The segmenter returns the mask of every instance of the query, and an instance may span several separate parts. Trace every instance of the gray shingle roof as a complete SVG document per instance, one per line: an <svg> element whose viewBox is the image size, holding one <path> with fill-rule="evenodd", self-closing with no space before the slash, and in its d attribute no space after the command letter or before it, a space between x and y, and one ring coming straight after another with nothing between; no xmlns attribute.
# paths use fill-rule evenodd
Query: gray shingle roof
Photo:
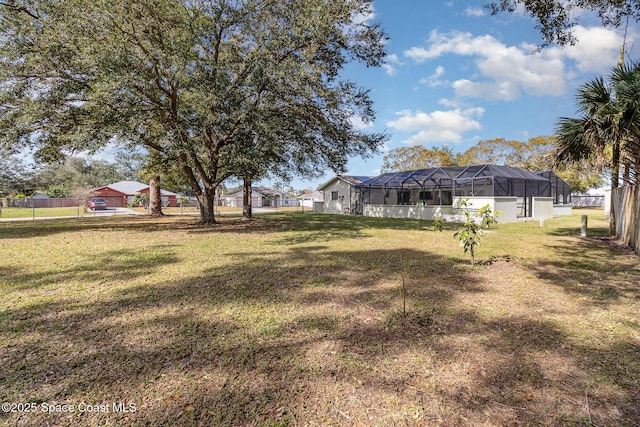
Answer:
<svg viewBox="0 0 640 427"><path fill-rule="evenodd" d="M148 184L144 184L139 182L133 181L118 181L120 182L113 183L99 188L105 188L107 187L127 195L135 195L140 191L148 187Z"/></svg>
<svg viewBox="0 0 640 427"><path fill-rule="evenodd" d="M120 181L115 183L104 186L98 188L110 188L126 195L134 195L145 189L149 187L149 185L135 181ZM173 195L177 196L176 193L171 192L161 189L161 194L166 196Z"/></svg>

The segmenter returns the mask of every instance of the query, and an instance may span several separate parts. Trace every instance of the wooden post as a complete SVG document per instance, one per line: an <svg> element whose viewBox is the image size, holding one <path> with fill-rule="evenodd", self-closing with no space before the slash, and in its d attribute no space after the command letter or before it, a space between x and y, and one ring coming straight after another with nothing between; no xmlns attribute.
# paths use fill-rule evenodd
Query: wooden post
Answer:
<svg viewBox="0 0 640 427"><path fill-rule="evenodd" d="M587 235L587 227L588 215L582 215L581 220L580 236L582 237L586 237Z"/></svg>

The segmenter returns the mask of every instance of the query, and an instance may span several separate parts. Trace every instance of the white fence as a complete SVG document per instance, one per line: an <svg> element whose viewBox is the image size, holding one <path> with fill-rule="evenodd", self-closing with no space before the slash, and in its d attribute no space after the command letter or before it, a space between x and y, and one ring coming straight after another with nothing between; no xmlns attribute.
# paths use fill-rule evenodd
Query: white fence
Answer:
<svg viewBox="0 0 640 427"><path fill-rule="evenodd" d="M613 189L612 194L612 200L614 206L616 225L616 235L624 244L632 246L637 254L640 254L640 184L633 186L626 186Z"/></svg>
<svg viewBox="0 0 640 427"><path fill-rule="evenodd" d="M572 195L571 197L572 205L575 207L601 207L605 205L605 195Z"/></svg>

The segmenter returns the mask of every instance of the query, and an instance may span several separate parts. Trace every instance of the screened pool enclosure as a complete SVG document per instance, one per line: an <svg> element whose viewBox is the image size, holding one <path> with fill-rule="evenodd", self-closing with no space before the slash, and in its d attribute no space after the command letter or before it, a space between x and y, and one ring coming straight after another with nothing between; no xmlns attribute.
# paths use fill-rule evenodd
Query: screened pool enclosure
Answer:
<svg viewBox="0 0 640 427"><path fill-rule="evenodd" d="M371 206L377 206L381 216L398 216L383 213L384 207L390 206L403 207L451 207L455 209L463 199L475 200L477 205L486 201L495 209L508 208L510 215L516 217L531 217L535 215L536 201L545 203L544 210L549 211L550 207L571 204L571 189L566 183L551 171L539 172L532 172L519 168L496 165L441 167L383 174L355 186L357 204L351 208L352 213L370 215L374 212ZM553 213L540 214L544 208L538 207L539 216L548 216Z"/></svg>

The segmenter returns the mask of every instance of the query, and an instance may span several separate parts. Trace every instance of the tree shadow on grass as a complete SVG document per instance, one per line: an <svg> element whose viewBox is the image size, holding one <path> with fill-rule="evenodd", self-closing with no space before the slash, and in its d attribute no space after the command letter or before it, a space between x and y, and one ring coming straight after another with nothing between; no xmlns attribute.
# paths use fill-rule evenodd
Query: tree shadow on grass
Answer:
<svg viewBox="0 0 640 427"><path fill-rule="evenodd" d="M144 216L127 217L123 216L112 216L114 217L71 218L31 221L6 222L0 223L0 241L7 239L21 239L60 234L90 231L90 232L111 231L152 232L162 230L182 229L186 227L196 227L195 221L187 219L178 219L170 217L159 218Z"/></svg>
<svg viewBox="0 0 640 427"><path fill-rule="evenodd" d="M549 260L543 261L532 267L538 277L559 287L563 288L566 292L586 297L593 305L604 306L618 302L621 298L640 299L640 265L632 251L592 239L573 240L568 244L546 245L553 257Z"/></svg>
<svg viewBox="0 0 640 427"><path fill-rule="evenodd" d="M373 318L398 306L399 273L383 260L400 259L399 250L330 252L320 246L313 248L294 248L288 253L262 255L248 254L225 266L204 271L201 275L184 280L143 284L87 302L81 297L41 301L18 308L5 308L0 314L3 325L0 353L0 395L9 400L23 399L31 402L130 401L138 403L139 411L126 417L127 424L156 423L182 424L197 423L247 424L259 419L274 419L282 406L296 400L301 389L313 385L318 371L334 381L339 372L354 374L348 366L328 368L322 363L307 360L308 354L318 342L332 336L353 346L358 339L373 347L391 345L399 339L412 340L410 336L387 331L377 332L382 326ZM464 269L451 270L451 259L426 252L402 250L405 260L424 259L424 264L449 273L440 284L457 283L466 288L473 286ZM60 414L36 414L28 417L35 423L90 424L123 421L122 414L75 414L68 418ZM425 304L444 305L456 292L455 288L437 292L416 282L410 297ZM110 254L113 258L106 277L128 271L132 274L145 274L155 267L147 258L134 265L117 261L120 252ZM72 271L60 271L55 281L70 277L91 281L95 265L91 261ZM159 263L174 262L173 255L155 258ZM344 356L340 351L336 356L340 365ZM11 414L0 414L9 423ZM324 294L317 301L309 295ZM213 375L209 382L202 375Z"/></svg>
<svg viewBox="0 0 640 427"><path fill-rule="evenodd" d="M0 414L0 422L40 425L273 425L282 424L535 425L543 420L550 425L574 425L588 414L579 402L586 387L600 377L619 388L617 395L605 390L599 395L589 395L594 421L601 425L633 425L638 406L637 342L619 343L611 352L571 341L557 323L523 316L504 316L487 320L472 311L454 308L453 302L462 295L486 291L462 260L424 251L401 249L374 249L358 251L335 251L325 246L289 246L287 250L262 254L238 252L231 262L180 280L157 280L87 301L83 298L37 302L21 308L5 308L0 314L0 396L7 401L71 403L134 402L136 413ZM411 316L400 314L401 256L405 264ZM76 272L66 272L92 282L90 261ZM144 266L120 263L119 268L142 274ZM598 350L605 363L599 366L587 353ZM565 397L575 403L558 403Z"/></svg>
<svg viewBox="0 0 640 427"><path fill-rule="evenodd" d="M285 235L276 244L298 244L303 238L305 242L324 242L334 240L369 237L368 231L372 229L393 229L402 232L433 230L433 221L416 220L321 214L306 215L292 214L275 215L257 217L250 221L235 217L220 217L217 224L202 224L193 218L175 217L156 218L143 216L129 217L116 217L60 219L25 222L0 223L0 242L4 239L20 239L68 233L121 231L136 233L150 233L158 231L170 232L174 231L185 232L192 235L211 235L231 233L253 235L281 233ZM455 224L445 223L444 230L451 230L455 229Z"/></svg>
<svg viewBox="0 0 640 427"><path fill-rule="evenodd" d="M400 219L321 214L306 215L292 214L282 214L266 217L257 217L250 221L237 218L229 218L217 225L194 227L190 233L199 235L225 233L267 234L282 233L283 237L276 241L275 244L290 245L298 244L303 241L307 243L322 242L344 239L356 239L370 236L370 230L383 229L390 229L404 232L433 230L433 221L408 220Z"/></svg>
<svg viewBox="0 0 640 427"><path fill-rule="evenodd" d="M55 263L46 265L43 269L36 272L26 273L18 267L7 271L1 275L3 287L8 290L16 290L35 289L52 284L64 284L71 281L89 282L94 281L99 285L119 280L131 280L151 274L159 267L177 263L179 260L174 251L175 245L155 245L147 246L143 250L137 249L125 249L105 251L98 256L87 258L81 263L70 268Z"/></svg>
<svg viewBox="0 0 640 427"><path fill-rule="evenodd" d="M554 236L580 236L580 226L578 223L578 226L574 228L564 227L566 228L555 228L548 231L548 234ZM587 237L595 237L602 238L610 236L609 227L602 227L588 227L587 232Z"/></svg>

